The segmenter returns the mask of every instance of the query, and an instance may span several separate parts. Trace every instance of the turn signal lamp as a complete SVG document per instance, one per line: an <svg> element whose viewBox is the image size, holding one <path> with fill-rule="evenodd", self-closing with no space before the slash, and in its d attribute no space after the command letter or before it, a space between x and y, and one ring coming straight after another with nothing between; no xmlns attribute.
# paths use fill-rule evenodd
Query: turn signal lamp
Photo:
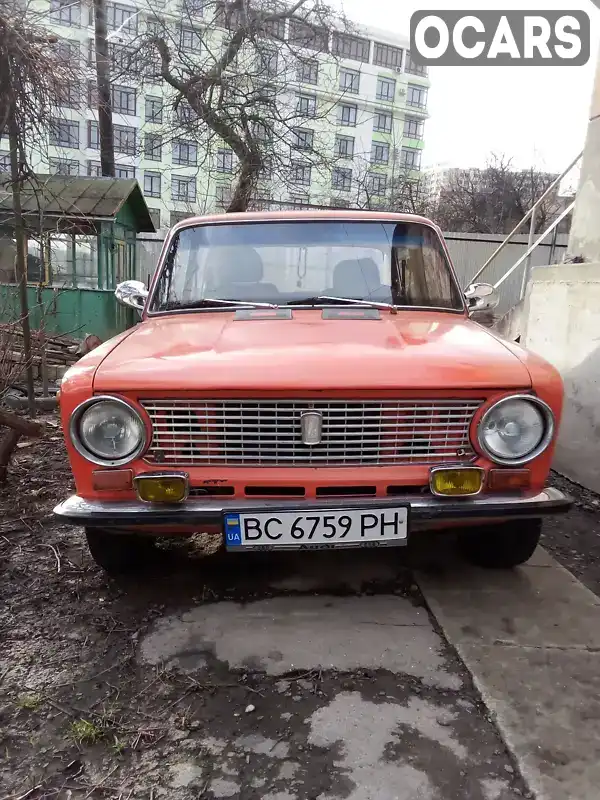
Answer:
<svg viewBox="0 0 600 800"><path fill-rule="evenodd" d="M529 488L531 479L531 473L529 469L490 469L488 476L488 489L492 491L514 491Z"/></svg>
<svg viewBox="0 0 600 800"><path fill-rule="evenodd" d="M482 489L484 477L484 472L481 468L475 467L469 467L465 468L435 468L431 471L430 478L430 487L433 495L450 496L465 496L478 494Z"/></svg>
<svg viewBox="0 0 600 800"><path fill-rule="evenodd" d="M187 474L169 473L171 474L150 474L137 476L134 480L138 496L142 501L154 503L169 503L167 504L179 503L185 500L188 494L188 478Z"/></svg>

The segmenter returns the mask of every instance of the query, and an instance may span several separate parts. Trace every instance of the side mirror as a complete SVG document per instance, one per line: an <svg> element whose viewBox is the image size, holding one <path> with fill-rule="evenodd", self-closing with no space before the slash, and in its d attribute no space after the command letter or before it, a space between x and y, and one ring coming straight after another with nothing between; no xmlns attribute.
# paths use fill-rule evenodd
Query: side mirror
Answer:
<svg viewBox="0 0 600 800"><path fill-rule="evenodd" d="M475 283L468 286L464 293L467 300L470 311L480 311L495 308L499 302L499 297L495 289L491 284L485 283Z"/></svg>
<svg viewBox="0 0 600 800"><path fill-rule="evenodd" d="M118 302L125 306L133 308L139 311L143 310L148 295L148 291L142 282L134 280L130 280L117 284L115 291L115 296Z"/></svg>

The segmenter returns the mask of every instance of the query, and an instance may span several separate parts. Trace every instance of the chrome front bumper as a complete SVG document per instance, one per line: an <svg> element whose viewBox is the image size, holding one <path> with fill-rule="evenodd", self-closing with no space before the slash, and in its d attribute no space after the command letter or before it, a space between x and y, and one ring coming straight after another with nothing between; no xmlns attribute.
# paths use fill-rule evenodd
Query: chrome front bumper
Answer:
<svg viewBox="0 0 600 800"><path fill-rule="evenodd" d="M481 522L515 518L537 517L547 514L568 511L573 501L556 488L549 487L536 495L525 497L511 495L477 496L470 498L445 498L409 495L386 498L341 498L326 500L309 500L298 498L291 500L247 500L232 501L193 499L177 505L148 504L140 501L110 502L92 501L73 495L55 508L54 513L64 519L83 526L125 528L129 526L190 525L221 525L223 514L230 511L241 512L298 511L302 513L318 510L341 510L399 507L409 507L409 525L411 530L436 527L445 522L453 524Z"/></svg>

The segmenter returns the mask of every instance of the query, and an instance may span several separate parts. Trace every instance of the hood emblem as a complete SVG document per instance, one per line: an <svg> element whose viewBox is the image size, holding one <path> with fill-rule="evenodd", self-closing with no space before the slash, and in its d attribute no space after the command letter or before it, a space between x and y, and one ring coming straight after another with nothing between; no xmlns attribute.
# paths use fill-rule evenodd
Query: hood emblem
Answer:
<svg viewBox="0 0 600 800"><path fill-rule="evenodd" d="M301 413L301 425L302 441L304 445L313 446L320 444L322 440L322 420L323 416L321 412L316 410L308 410Z"/></svg>

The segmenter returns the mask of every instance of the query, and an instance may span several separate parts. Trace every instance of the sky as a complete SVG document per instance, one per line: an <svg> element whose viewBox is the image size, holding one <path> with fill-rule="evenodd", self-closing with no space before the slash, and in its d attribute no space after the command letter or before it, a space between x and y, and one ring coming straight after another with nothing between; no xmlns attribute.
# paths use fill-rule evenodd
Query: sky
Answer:
<svg viewBox="0 0 600 800"><path fill-rule="evenodd" d="M491 152L511 158L515 166L521 168L532 166L548 171L561 172L583 148L587 126L596 61L600 39L600 12L590 0L528 0L524 3L513 0L479 0L341 0L348 17L356 22L381 28L408 36L410 15L416 10L480 10L487 9L568 10L581 9L589 14L592 25L591 58L586 66L431 67L429 73L431 84L428 101L430 117L426 123L423 166L442 164L450 166L484 166Z"/></svg>

